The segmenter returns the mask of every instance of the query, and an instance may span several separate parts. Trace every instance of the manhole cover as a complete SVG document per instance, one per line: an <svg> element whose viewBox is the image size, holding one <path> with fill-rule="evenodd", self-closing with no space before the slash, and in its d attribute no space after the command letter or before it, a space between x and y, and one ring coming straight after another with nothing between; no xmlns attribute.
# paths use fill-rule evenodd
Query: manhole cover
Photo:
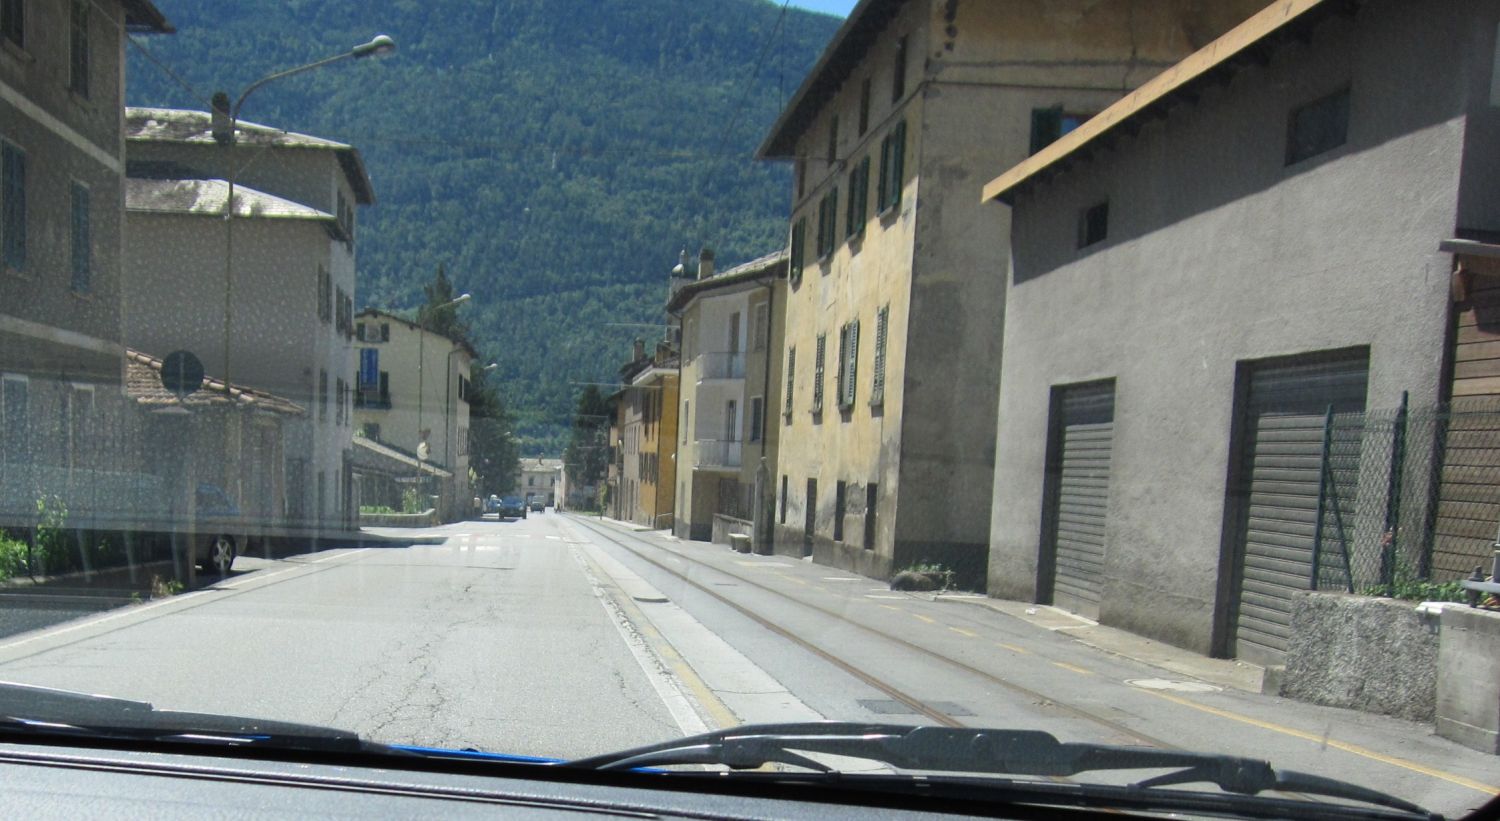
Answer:
<svg viewBox="0 0 1500 821"><path fill-rule="evenodd" d="M1156 690L1164 690L1182 692L1218 692L1224 688L1201 682L1173 680L1153 678L1127 680L1127 684L1145 689Z"/></svg>

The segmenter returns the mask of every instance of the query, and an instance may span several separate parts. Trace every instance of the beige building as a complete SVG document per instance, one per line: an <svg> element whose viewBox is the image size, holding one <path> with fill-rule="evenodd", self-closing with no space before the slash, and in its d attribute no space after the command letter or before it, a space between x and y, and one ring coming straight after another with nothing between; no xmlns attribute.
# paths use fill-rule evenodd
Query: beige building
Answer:
<svg viewBox="0 0 1500 821"><path fill-rule="evenodd" d="M56 496L69 506L72 523L106 528L159 486L139 465L139 420L124 391L125 351L122 342L122 247L125 162L123 115L125 34L171 33L172 27L148 0L31 0L0 4L0 526L29 526L35 519L37 498Z"/></svg>
<svg viewBox="0 0 1500 821"><path fill-rule="evenodd" d="M187 349L197 356L208 371L228 381L281 395L310 411L306 417L287 424L287 514L291 523L329 530L354 523L350 454L353 430L355 206L373 203L373 192L358 151L348 145L241 121L232 149L214 141L208 112L134 107L125 112L129 171L127 202L125 340L131 347L158 354ZM224 220L231 176L236 177L234 219ZM226 489L234 499L245 494L244 477L235 476Z"/></svg>
<svg viewBox="0 0 1500 821"><path fill-rule="evenodd" d="M636 340L633 359L619 370L622 387L609 398L612 411L612 461L609 477L611 485L611 511L614 517L657 529L673 528L676 467L678 460L678 418L674 409L678 399L678 356L668 343L659 343L654 353L648 356L643 341Z"/></svg>
<svg viewBox="0 0 1500 821"><path fill-rule="evenodd" d="M546 505L555 506L561 493L563 463L562 459L542 458L520 458L519 463L519 476L516 491L526 497L543 496Z"/></svg>
<svg viewBox="0 0 1500 821"><path fill-rule="evenodd" d="M677 482L675 532L681 538L725 542L730 533L755 533L759 544L770 544L770 509L778 491L773 487L781 394L782 336L787 290L787 252L783 250L720 272L715 270L711 252L701 255L696 279L676 284L666 308L682 328L682 388L678 408Z"/></svg>
<svg viewBox="0 0 1500 821"><path fill-rule="evenodd" d="M935 0L861 0L757 150L760 158L794 161L781 437L777 470L776 549L878 576L925 561L946 564L963 584L980 588L986 576L1008 238L1007 221L980 201L986 170L1016 163L1259 8L1259 0L1207 4L1182 0L1062 0L1046 3L952 3Z"/></svg>
<svg viewBox="0 0 1500 821"><path fill-rule="evenodd" d="M422 329L416 323L388 312L367 308L354 318L354 331L358 353L358 369L354 387L354 422L361 435L447 472L447 476L424 470L413 472L413 478L424 477L424 495L437 495L439 515L445 522L466 515L471 505L468 444L470 376L478 354L465 342Z"/></svg>

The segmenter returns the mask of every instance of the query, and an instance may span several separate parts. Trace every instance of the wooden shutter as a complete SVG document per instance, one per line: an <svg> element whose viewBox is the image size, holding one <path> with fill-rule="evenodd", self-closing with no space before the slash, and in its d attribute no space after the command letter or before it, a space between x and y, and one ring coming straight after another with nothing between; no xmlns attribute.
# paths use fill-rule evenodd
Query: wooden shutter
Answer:
<svg viewBox="0 0 1500 821"><path fill-rule="evenodd" d="M793 411L793 394L796 358L796 351L795 347L788 348L785 387L784 414L789 421Z"/></svg>
<svg viewBox="0 0 1500 821"><path fill-rule="evenodd" d="M813 398L811 412L816 413L821 412L822 408L826 347L826 334L819 334L816 341Z"/></svg>
<svg viewBox="0 0 1500 821"><path fill-rule="evenodd" d="M884 306L877 313L877 319L874 362L874 368L872 392L870 401L872 405L878 405L883 403L883 394L885 382L886 358L886 342L888 330L888 324L889 306Z"/></svg>

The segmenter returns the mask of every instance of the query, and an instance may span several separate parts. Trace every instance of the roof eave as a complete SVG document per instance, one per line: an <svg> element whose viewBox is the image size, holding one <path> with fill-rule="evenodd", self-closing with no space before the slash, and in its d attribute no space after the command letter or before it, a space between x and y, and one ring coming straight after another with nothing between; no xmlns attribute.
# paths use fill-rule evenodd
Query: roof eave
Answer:
<svg viewBox="0 0 1500 821"><path fill-rule="evenodd" d="M154 5L150 0L121 0L125 15L125 28L128 33L155 34L153 33L168 34L176 33L176 29Z"/></svg>
<svg viewBox="0 0 1500 821"><path fill-rule="evenodd" d="M850 39L857 32L867 29L880 30L907 0L860 0L833 37L756 150L754 157L759 160L791 159L795 156L795 141L803 128L793 123L804 114L805 107L819 105L808 99L824 82L829 71L855 62L859 59L847 50L856 49L862 54L865 49L864 44L857 42L851 44Z"/></svg>
<svg viewBox="0 0 1500 821"><path fill-rule="evenodd" d="M1313 25L1340 9L1357 8L1364 0L1278 0L1196 52L1157 75L1077 128L993 179L983 187L981 202L998 201L1013 205L1015 195L1045 174L1052 172L1096 142L1124 127L1137 122L1210 80L1216 72L1238 69L1238 60L1271 37L1286 32L1294 25Z"/></svg>

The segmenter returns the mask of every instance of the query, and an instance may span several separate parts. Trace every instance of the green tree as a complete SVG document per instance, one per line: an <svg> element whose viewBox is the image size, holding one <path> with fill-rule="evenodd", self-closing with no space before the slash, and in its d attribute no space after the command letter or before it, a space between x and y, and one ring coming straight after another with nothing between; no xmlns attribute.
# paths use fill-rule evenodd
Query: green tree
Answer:
<svg viewBox="0 0 1500 821"><path fill-rule="evenodd" d="M471 327L459 314L460 306L448 304L457 297L452 283L446 275L445 265L440 262L432 280L423 287L425 303L420 312L422 326L426 329L471 346Z"/></svg>
<svg viewBox="0 0 1500 821"><path fill-rule="evenodd" d="M513 433L513 421L494 385L490 383L487 372L482 368L474 372L469 394L470 414L469 440L470 466L477 476L476 493L481 496L507 494L513 489L518 472L519 448Z"/></svg>
<svg viewBox="0 0 1500 821"><path fill-rule="evenodd" d="M610 405L596 385L587 385L580 396L573 422L570 439L564 455L564 462L571 482L581 486L598 485L604 478L609 456L608 430Z"/></svg>

